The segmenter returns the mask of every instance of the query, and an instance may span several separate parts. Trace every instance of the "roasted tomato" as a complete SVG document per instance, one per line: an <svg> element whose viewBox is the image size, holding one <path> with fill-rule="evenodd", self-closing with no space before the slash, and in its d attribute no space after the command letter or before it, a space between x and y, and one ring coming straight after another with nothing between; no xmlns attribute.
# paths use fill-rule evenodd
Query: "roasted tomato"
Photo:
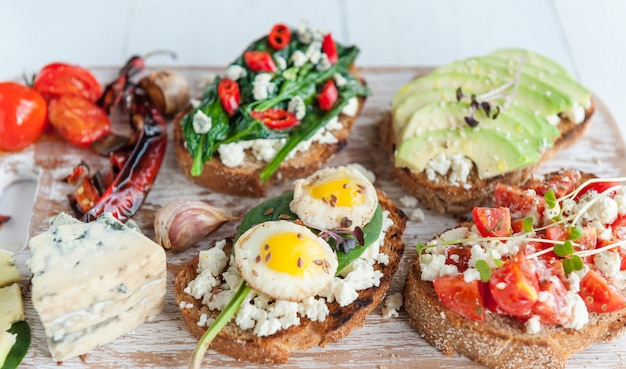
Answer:
<svg viewBox="0 0 626 369"><path fill-rule="evenodd" d="M477 207L472 210L473 219L478 230L483 237L506 237L512 235L511 219L509 209L505 207L491 208Z"/></svg>
<svg viewBox="0 0 626 369"><path fill-rule="evenodd" d="M433 282L434 288L445 307L454 312L466 318L477 320L484 320L486 312L483 295L484 283L478 280L470 282L465 281L463 275L457 275L455 276L445 276L437 278Z"/></svg>
<svg viewBox="0 0 626 369"><path fill-rule="evenodd" d="M583 299L589 311L600 313L612 312L615 311L620 310L626 307L626 297L621 291L611 284L601 275L593 270L590 270L582 279L580 282L580 289L579 294Z"/></svg>
<svg viewBox="0 0 626 369"><path fill-rule="evenodd" d="M109 118L105 111L94 103L79 96L74 96L66 95L57 99L53 99L49 104L49 119L51 123L62 137L72 144L81 147L87 147L97 140L110 133L111 126Z"/></svg>
<svg viewBox="0 0 626 369"><path fill-rule="evenodd" d="M336 87L335 83L333 79L329 79L324 85L319 95L318 94L318 99L319 105L321 109L326 111L331 109L338 97L338 91Z"/></svg>
<svg viewBox="0 0 626 369"><path fill-rule="evenodd" d="M45 127L46 122L47 110L46 102L40 93L26 86L12 82L0 83L0 149L8 151L17 151L27 146L35 141L42 133Z"/></svg>
<svg viewBox="0 0 626 369"><path fill-rule="evenodd" d="M505 262L504 265L494 270L489 281L489 289L499 309L508 314L521 317L529 315L538 299L539 287L539 282L528 261L522 253Z"/></svg>
<svg viewBox="0 0 626 369"><path fill-rule="evenodd" d="M36 77L34 84L34 88L38 91L48 100L66 95L75 96L80 96L90 101L94 102L99 98L102 93L101 85L91 72L86 69L76 65L72 65L64 63L52 63L44 67Z"/></svg>
<svg viewBox="0 0 626 369"><path fill-rule="evenodd" d="M566 300L567 290L561 281L557 278L552 278L541 283L540 288L541 293L544 294L545 298L539 299L532 309L532 314L540 317L541 323L548 324L559 324L568 320L571 315L571 310L568 309Z"/></svg>

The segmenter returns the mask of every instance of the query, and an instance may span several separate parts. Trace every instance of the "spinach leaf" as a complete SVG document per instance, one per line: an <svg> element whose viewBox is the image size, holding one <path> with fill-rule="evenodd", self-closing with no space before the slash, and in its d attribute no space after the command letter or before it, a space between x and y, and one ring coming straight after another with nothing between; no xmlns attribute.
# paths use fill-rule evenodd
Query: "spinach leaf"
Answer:
<svg viewBox="0 0 626 369"><path fill-rule="evenodd" d="M284 219L288 216L290 220L298 219L296 215L290 211L289 205L293 198L293 191L279 196L265 201L255 207L245 214L239 227L234 240L235 241L250 228L258 224L268 221L274 221ZM338 265L337 274L347 266L363 254L363 252L377 240L381 233L383 216L380 204L379 203L370 222L363 227L364 237L364 245L355 248L346 253L341 250L336 250L338 261Z"/></svg>
<svg viewBox="0 0 626 369"><path fill-rule="evenodd" d="M30 345L31 339L30 327L26 321L21 321L13 324L8 330L8 333L17 334L16 343L12 347L4 363L0 369L13 369L17 368L25 356Z"/></svg>

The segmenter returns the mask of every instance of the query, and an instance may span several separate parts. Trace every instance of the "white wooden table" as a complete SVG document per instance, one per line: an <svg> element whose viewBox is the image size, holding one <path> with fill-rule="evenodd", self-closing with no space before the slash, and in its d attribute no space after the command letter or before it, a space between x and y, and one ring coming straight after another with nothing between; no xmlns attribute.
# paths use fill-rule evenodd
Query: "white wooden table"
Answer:
<svg viewBox="0 0 626 369"><path fill-rule="evenodd" d="M141 54L157 49L173 50L179 55L175 61L160 56L148 62L151 66L226 66L249 41L268 31L274 23L283 22L295 25L303 20L332 32L340 42L360 45L362 53L357 61L362 66L435 66L502 47L528 48L551 57L572 71L605 104L626 138L626 108L623 91L626 79L626 1L618 0L472 0L416 0L312 0L300 1L278 0L240 0L218 1L184 0L112 0L100 2L73 0L30 0L20 1L0 0L0 80L19 79L22 73L31 74L51 61L65 61L89 67L104 66L120 66L130 55ZM15 218L0 230L0 246L17 250L24 245L32 207L32 194L36 185L22 182L9 188L0 198L0 214L10 214Z"/></svg>

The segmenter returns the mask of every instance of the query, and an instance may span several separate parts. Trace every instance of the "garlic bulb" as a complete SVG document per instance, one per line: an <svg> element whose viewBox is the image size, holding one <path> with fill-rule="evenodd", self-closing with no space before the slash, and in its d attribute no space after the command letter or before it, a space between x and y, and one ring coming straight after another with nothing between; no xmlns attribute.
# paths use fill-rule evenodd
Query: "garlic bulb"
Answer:
<svg viewBox="0 0 626 369"><path fill-rule="evenodd" d="M178 72L171 70L163 70L152 73L139 81L139 86L144 89L157 109L165 115L170 116L175 114L189 104L190 96L190 91L188 81Z"/></svg>
<svg viewBox="0 0 626 369"><path fill-rule="evenodd" d="M167 204L158 211L155 218L154 225L156 242L166 249L171 249L177 251L183 251L195 244L212 232L216 230L227 221L234 219L223 209L213 207L202 201L186 200L177 200Z"/></svg>

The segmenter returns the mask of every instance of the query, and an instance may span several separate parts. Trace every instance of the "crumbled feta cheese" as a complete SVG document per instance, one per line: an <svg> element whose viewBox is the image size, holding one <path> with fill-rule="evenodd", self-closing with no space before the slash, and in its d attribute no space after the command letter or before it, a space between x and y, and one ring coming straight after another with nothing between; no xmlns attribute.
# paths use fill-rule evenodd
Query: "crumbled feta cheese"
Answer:
<svg viewBox="0 0 626 369"><path fill-rule="evenodd" d="M405 196L400 197L399 202L400 202L402 206L409 208L413 208L417 207L418 203L418 199L414 196L409 195L405 195Z"/></svg>
<svg viewBox="0 0 626 369"><path fill-rule="evenodd" d="M581 212L580 220L591 221L598 221L603 224L611 224L617 219L618 213L618 205L614 199L608 196L598 194L594 191L582 197L578 204L574 209L575 212Z"/></svg>
<svg viewBox="0 0 626 369"><path fill-rule="evenodd" d="M218 147L218 151L221 160L224 165L231 168L236 167L242 164L245 158L245 149L247 145L247 141L241 141L225 144L223 144Z"/></svg>
<svg viewBox="0 0 626 369"><path fill-rule="evenodd" d="M311 63L316 64L320 61L322 53L322 43L319 41L313 40L307 49L306 53L305 54L307 58Z"/></svg>
<svg viewBox="0 0 626 369"><path fill-rule="evenodd" d="M376 262L381 264L386 265L388 264L390 260L389 261L389 256L383 253L379 253L378 257L376 258Z"/></svg>
<svg viewBox="0 0 626 369"><path fill-rule="evenodd" d="M193 107L191 108L196 108L200 106L201 102L200 100L196 98L192 98L191 100L190 98L190 105Z"/></svg>
<svg viewBox="0 0 626 369"><path fill-rule="evenodd" d="M571 292L573 291L568 291L566 297L566 308L571 311L571 316L570 320L564 323L562 327L580 330L589 322L589 315L585 303L581 297L576 293Z"/></svg>
<svg viewBox="0 0 626 369"><path fill-rule="evenodd" d="M287 68L287 61L282 57L278 55L274 55L274 59L278 68L281 70L283 70Z"/></svg>
<svg viewBox="0 0 626 369"><path fill-rule="evenodd" d="M575 123L573 124L578 124L583 122L585 118L585 111L584 107L577 103L575 103L573 107L569 110L564 112L570 122Z"/></svg>
<svg viewBox="0 0 626 369"><path fill-rule="evenodd" d="M608 251L604 251L594 255L594 264L598 270L604 274L608 279L620 279L620 275L621 259L619 253L615 252Z"/></svg>
<svg viewBox="0 0 626 369"><path fill-rule="evenodd" d="M234 81L238 81L239 79L247 76L247 70L243 67L234 63L227 68L226 73L226 77Z"/></svg>
<svg viewBox="0 0 626 369"><path fill-rule="evenodd" d="M425 218L424 212L419 208L415 208L410 212L408 216L411 221L419 222L423 222Z"/></svg>
<svg viewBox="0 0 626 369"><path fill-rule="evenodd" d="M298 308L298 312L302 315L313 321L324 321L328 315L329 311L325 299L321 298L316 299L312 295L299 304Z"/></svg>
<svg viewBox="0 0 626 369"><path fill-rule="evenodd" d="M362 165L358 163L351 163L346 166L355 169L365 176L372 184L376 181L376 177L374 173L366 168Z"/></svg>
<svg viewBox="0 0 626 369"><path fill-rule="evenodd" d="M258 101L266 99L275 92L276 86L275 84L271 82L273 76L269 73L258 73L253 82L253 98Z"/></svg>
<svg viewBox="0 0 626 369"><path fill-rule="evenodd" d="M294 66L299 67L303 66L308 60L308 56L307 58L306 54L299 50L296 50L292 55L290 59L293 63Z"/></svg>
<svg viewBox="0 0 626 369"><path fill-rule="evenodd" d="M621 186L616 192L614 198L614 200L618 206L618 212L621 216L622 215L626 214L626 186Z"/></svg>
<svg viewBox="0 0 626 369"><path fill-rule="evenodd" d="M481 278L480 274L476 268L470 267L463 272L464 281L468 283L476 280L480 280Z"/></svg>
<svg viewBox="0 0 626 369"><path fill-rule="evenodd" d="M203 313L200 317L197 323L197 325L201 327L205 326L207 321L208 317L206 313Z"/></svg>
<svg viewBox="0 0 626 369"><path fill-rule="evenodd" d="M294 96L289 102L288 105L288 109L287 107L288 112L293 113L298 120L302 120L306 114L306 107L302 98L302 97L298 96Z"/></svg>
<svg viewBox="0 0 626 369"><path fill-rule="evenodd" d="M420 256L421 279L425 281L432 281L440 276L440 271L443 267L445 265L446 257L445 255L423 253Z"/></svg>
<svg viewBox="0 0 626 369"><path fill-rule="evenodd" d="M541 326L540 321L540 317L537 315L533 315L531 318L526 321L525 325L526 329L526 333L531 334L535 334L540 332Z"/></svg>
<svg viewBox="0 0 626 369"><path fill-rule="evenodd" d="M359 106L359 102L357 97L351 97L348 101L346 105L342 108L341 113L348 116L352 117L356 115L358 111Z"/></svg>
<svg viewBox="0 0 626 369"><path fill-rule="evenodd" d="M211 117L207 116L202 110L197 110L193 117L192 124L195 133L200 134L204 134L210 131L212 125L212 121Z"/></svg>
<svg viewBox="0 0 626 369"><path fill-rule="evenodd" d="M182 309L186 309L193 308L194 306L193 304L188 302L182 301L181 301L179 305L180 308Z"/></svg>
<svg viewBox="0 0 626 369"><path fill-rule="evenodd" d="M329 131L331 131L340 130L344 128L343 124L339 121L337 116L333 116L324 126L324 128Z"/></svg>
<svg viewBox="0 0 626 369"><path fill-rule="evenodd" d="M398 317L399 315L398 311L402 307L403 303L403 296L401 292L396 292L396 293L386 296L382 310L383 318L387 319L393 317Z"/></svg>
<svg viewBox="0 0 626 369"><path fill-rule="evenodd" d="M342 87L346 85L347 85L347 79L344 77L339 73L335 73L333 76L335 83L337 87Z"/></svg>

